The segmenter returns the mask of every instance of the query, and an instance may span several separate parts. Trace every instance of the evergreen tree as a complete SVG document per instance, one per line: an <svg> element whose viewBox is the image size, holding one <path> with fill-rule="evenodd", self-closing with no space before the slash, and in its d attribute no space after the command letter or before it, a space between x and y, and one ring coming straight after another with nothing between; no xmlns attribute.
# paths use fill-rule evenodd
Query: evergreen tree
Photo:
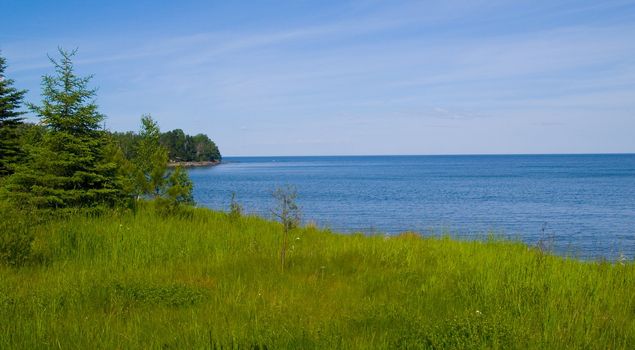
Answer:
<svg viewBox="0 0 635 350"><path fill-rule="evenodd" d="M192 194L193 184L186 172L182 167L176 167L167 179L167 197L174 205L187 204L194 204L194 200Z"/></svg>
<svg viewBox="0 0 635 350"><path fill-rule="evenodd" d="M42 83L43 100L40 106L29 104L30 109L40 117L40 122L46 130L39 144L34 145L26 166L21 167L10 180L9 187L13 197L21 203L29 203L39 207L49 207L90 206L100 203L113 204L121 198L122 192L116 180L118 165L106 156L108 140L105 132L99 128L104 116L98 112L95 100L96 90L87 88L92 76L80 77L75 74L72 58L76 52L59 49L60 60L50 59L55 68L55 74L44 76Z"/></svg>
<svg viewBox="0 0 635 350"><path fill-rule="evenodd" d="M136 168L134 164L126 155L124 151L111 134L110 133L109 139L104 151L106 162L115 164L113 178L114 187L121 189L122 195L122 199L127 199L129 204L137 195L137 190L135 178L136 174Z"/></svg>
<svg viewBox="0 0 635 350"><path fill-rule="evenodd" d="M138 168L137 177L137 184L138 194L156 198L163 195L167 176L168 152L166 148L159 143L161 133L157 123L152 118L150 115L144 115L141 119L142 126L139 134L140 138L136 153L136 158L135 162Z"/></svg>
<svg viewBox="0 0 635 350"><path fill-rule="evenodd" d="M13 85L14 81L5 77L6 61L4 57L0 56L0 178L4 177L12 173L22 154L21 148L18 139L17 129L22 122L22 117L23 112L19 110L26 90L17 90Z"/></svg>
<svg viewBox="0 0 635 350"><path fill-rule="evenodd" d="M169 152L169 159L172 161L187 161L187 155L185 151L186 143L187 142L185 133L180 129L176 129L171 131L161 134L160 140L161 144L167 148Z"/></svg>
<svg viewBox="0 0 635 350"><path fill-rule="evenodd" d="M136 151L140 138L138 134L132 131L126 132L112 132L110 135L112 139L121 149L126 158L131 160L136 158Z"/></svg>
<svg viewBox="0 0 635 350"><path fill-rule="evenodd" d="M160 134L159 139L159 143L167 149L169 161L173 162L210 161L221 161L221 155L215 143L205 134L198 134L194 136L185 134L182 129L177 129ZM120 146L128 159L137 159L136 151L141 138L139 134L130 131L128 132L115 132L111 134L113 138Z"/></svg>
<svg viewBox="0 0 635 350"><path fill-rule="evenodd" d="M136 152L136 158L134 162L137 168L137 196L141 196L158 200L161 205L168 209L172 210L183 204L193 204L192 190L193 185L186 172L180 166L171 171L168 170L168 149L160 143L162 135L157 123L148 115L144 115L141 120L142 126L139 134L140 138Z"/></svg>
<svg viewBox="0 0 635 350"><path fill-rule="evenodd" d="M193 160L198 161L203 161L220 160L221 158L220 152L214 142L210 140L208 136L204 134L197 134L191 138L194 146L194 150L192 156Z"/></svg>

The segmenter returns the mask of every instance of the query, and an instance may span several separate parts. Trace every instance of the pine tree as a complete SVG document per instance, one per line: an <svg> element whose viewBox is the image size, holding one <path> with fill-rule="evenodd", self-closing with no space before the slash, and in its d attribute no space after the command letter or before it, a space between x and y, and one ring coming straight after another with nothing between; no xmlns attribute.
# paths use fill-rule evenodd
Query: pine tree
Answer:
<svg viewBox="0 0 635 350"><path fill-rule="evenodd" d="M17 128L22 122L22 116L23 112L19 110L26 90L19 90L13 87L14 81L5 77L6 61L4 57L0 56L0 178L4 177L13 173L15 166L19 161L22 154L21 148L18 139Z"/></svg>
<svg viewBox="0 0 635 350"><path fill-rule="evenodd" d="M193 188L193 184L183 167L177 166L171 173L167 180L167 199L175 205L186 204L190 205L194 203L192 192Z"/></svg>
<svg viewBox="0 0 635 350"><path fill-rule="evenodd" d="M122 192L116 182L117 164L107 159L105 152L108 141L105 132L99 128L104 116L98 112L95 100L96 90L87 88L92 76L80 77L75 74L72 58L76 52L59 49L60 60L50 59L55 68L55 74L44 76L42 83L43 100L40 106L30 104L29 108L40 117L40 122L46 129L41 142L33 147L27 165L22 167L12 177L8 186L13 198L22 203L28 203L40 207L79 207L92 206L99 203L114 204L121 196Z"/></svg>
<svg viewBox="0 0 635 350"><path fill-rule="evenodd" d="M166 148L160 144L159 140L161 134L158 125L150 115L144 115L141 119L142 126L139 134L140 138L136 153L136 158L135 163L138 169L137 178L137 188L140 195L148 197L158 198L164 194L167 177L168 152Z"/></svg>
<svg viewBox="0 0 635 350"><path fill-rule="evenodd" d="M186 172L181 167L177 167L169 172L168 167L168 150L160 141L161 134L158 125L150 115L144 115L141 120L142 126L139 134L140 140L136 152L136 158L134 162L137 168L137 195L157 200L158 204L168 212L172 212L181 205L189 205L194 204L192 193L193 185Z"/></svg>
<svg viewBox="0 0 635 350"><path fill-rule="evenodd" d="M111 134L109 136L109 141L104 149L106 163L115 163L114 183L116 188L120 188L122 191L122 199L128 201L127 205L132 203L131 202L137 195L135 176L136 176L136 168L134 164L130 159L126 157L125 152Z"/></svg>

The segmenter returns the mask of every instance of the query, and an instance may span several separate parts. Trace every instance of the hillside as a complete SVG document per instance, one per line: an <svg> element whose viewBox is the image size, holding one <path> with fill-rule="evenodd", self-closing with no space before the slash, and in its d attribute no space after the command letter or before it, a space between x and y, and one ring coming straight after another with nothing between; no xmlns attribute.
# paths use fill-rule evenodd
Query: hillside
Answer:
<svg viewBox="0 0 635 350"><path fill-rule="evenodd" d="M336 234L308 226L294 231L284 273L278 260L281 225L253 217L230 218L227 214L197 208L178 216L164 217L147 206L135 212L120 211L94 215L79 214L38 221L10 210L3 212L2 230L20 235L34 235L33 250L24 267L0 266L0 348L22 349L41 348L245 348L261 349L396 348L629 348L635 347L635 267L632 263L584 262L549 255L519 243L495 240L467 242L443 238L422 238L414 233L393 237Z"/></svg>

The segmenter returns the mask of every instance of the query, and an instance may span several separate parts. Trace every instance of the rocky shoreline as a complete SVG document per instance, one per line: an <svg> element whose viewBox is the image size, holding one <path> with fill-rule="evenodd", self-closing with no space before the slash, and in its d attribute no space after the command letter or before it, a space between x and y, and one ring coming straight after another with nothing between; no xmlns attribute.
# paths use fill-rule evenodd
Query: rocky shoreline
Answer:
<svg viewBox="0 0 635 350"><path fill-rule="evenodd" d="M220 161L203 161L199 162L188 161L184 162L170 162L168 163L168 167L176 167L178 166L186 168L195 167L209 167L217 165L221 163Z"/></svg>

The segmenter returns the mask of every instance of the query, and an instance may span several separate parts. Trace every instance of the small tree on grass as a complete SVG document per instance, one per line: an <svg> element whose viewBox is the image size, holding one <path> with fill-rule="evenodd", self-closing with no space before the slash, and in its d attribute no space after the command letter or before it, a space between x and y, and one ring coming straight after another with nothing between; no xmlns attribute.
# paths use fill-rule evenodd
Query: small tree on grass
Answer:
<svg viewBox="0 0 635 350"><path fill-rule="evenodd" d="M229 213L228 215L231 220L234 221L238 220L242 215L243 212L243 208L240 203L236 200L236 193L232 191L231 198L229 209Z"/></svg>
<svg viewBox="0 0 635 350"><path fill-rule="evenodd" d="M160 131L158 125L149 114L141 117L141 129L139 134L141 138L137 149L135 163L137 167L137 190L139 195L148 196L156 198L160 197L163 193L167 178L168 150L159 143Z"/></svg>
<svg viewBox="0 0 635 350"><path fill-rule="evenodd" d="M143 197L155 199L162 209L172 212L182 205L189 205L194 204L193 195L192 196L193 185L186 172L183 168L177 167L172 170L168 170L168 149L159 143L160 134L160 130L157 123L148 115L144 115L141 120L142 125L140 133L141 139L136 151L136 157L134 163L136 166L136 184L135 189L137 198Z"/></svg>
<svg viewBox="0 0 635 350"><path fill-rule="evenodd" d="M167 191L166 189L167 198L175 205L187 204L188 205L194 204L193 193L192 195L193 184L183 167L177 166L171 173L167 179Z"/></svg>
<svg viewBox="0 0 635 350"><path fill-rule="evenodd" d="M295 188L291 186L276 188L272 195L276 201L276 207L272 210L272 214L283 224L283 231L280 254L281 266L282 271L284 271L286 255L289 240L288 236L291 231L299 226L301 218L301 212L299 207L296 202L297 196L297 192Z"/></svg>

